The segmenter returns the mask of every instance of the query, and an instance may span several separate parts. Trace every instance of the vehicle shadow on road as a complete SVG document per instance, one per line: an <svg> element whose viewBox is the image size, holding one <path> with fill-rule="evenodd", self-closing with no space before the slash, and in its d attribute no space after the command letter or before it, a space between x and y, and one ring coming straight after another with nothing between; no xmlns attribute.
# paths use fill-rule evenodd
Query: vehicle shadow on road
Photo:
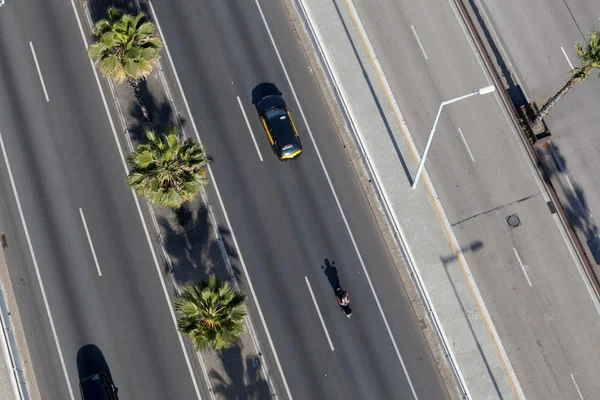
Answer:
<svg viewBox="0 0 600 400"><path fill-rule="evenodd" d="M80 381L85 378L91 375L102 372L105 373L112 381L112 376L108 365L101 350L95 344L89 344L80 348L77 354L76 361L79 379Z"/></svg>
<svg viewBox="0 0 600 400"><path fill-rule="evenodd" d="M282 92L278 88L274 83L267 82L263 82L258 85L252 90L251 94L252 100L252 104L256 106L256 105L262 98L266 96L271 95L283 96Z"/></svg>

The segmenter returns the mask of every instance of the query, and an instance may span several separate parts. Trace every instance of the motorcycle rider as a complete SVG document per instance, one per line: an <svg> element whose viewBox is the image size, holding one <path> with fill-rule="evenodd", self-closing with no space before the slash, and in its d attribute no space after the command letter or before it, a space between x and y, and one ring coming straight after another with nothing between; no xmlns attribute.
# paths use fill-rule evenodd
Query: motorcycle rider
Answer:
<svg viewBox="0 0 600 400"><path fill-rule="evenodd" d="M343 290L340 286L336 290L336 299L339 305L343 307L348 306L350 302L350 296L348 292Z"/></svg>

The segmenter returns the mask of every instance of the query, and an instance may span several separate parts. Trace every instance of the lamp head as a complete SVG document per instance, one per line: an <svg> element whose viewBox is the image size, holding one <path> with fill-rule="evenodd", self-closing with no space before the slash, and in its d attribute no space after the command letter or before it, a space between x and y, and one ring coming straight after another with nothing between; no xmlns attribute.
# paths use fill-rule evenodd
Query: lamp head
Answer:
<svg viewBox="0 0 600 400"><path fill-rule="evenodd" d="M495 91L496 90L495 86L491 85L489 86L484 87L480 89L479 89L478 93L481 95L490 93Z"/></svg>

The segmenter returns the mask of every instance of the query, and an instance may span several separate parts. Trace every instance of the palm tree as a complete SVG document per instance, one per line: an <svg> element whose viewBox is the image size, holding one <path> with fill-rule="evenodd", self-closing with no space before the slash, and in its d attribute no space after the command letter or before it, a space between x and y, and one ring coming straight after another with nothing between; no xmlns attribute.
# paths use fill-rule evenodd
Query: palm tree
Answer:
<svg viewBox="0 0 600 400"><path fill-rule="evenodd" d="M235 344L243 331L246 313L246 297L242 294L238 293L228 281L220 282L212 274L207 282L203 281L184 287L181 294L174 301L174 309L183 316L178 321L178 330L192 339L199 351L209 347L215 349L229 348Z"/></svg>
<svg viewBox="0 0 600 400"><path fill-rule="evenodd" d="M534 130L540 129L542 125L542 120L560 99L574 86L580 83L588 78L594 69L600 69L600 35L597 31L593 31L585 48L578 42L575 46L581 66L571 70L571 77L559 92L549 99L543 107L539 111L531 123Z"/></svg>
<svg viewBox="0 0 600 400"><path fill-rule="evenodd" d="M148 114L143 101L139 85L152 71L153 65L159 58L159 53L164 44L156 34L156 27L143 12L136 15L126 14L112 6L108 10L108 18L100 20L94 25L93 34L94 43L89 46L88 55L95 63L103 75L113 78L120 83L127 80L134 89L136 96L147 119Z"/></svg>
<svg viewBox="0 0 600 400"><path fill-rule="evenodd" d="M128 183L137 193L146 197L150 203L175 208L181 207L184 203L193 199L197 196L203 186L207 184L205 167L208 162L204 151L199 144L188 138L184 140L180 139L177 127L172 127L166 135L158 136L151 130L146 131L147 143L138 145L134 153L130 155L129 160L132 167L128 177Z"/></svg>

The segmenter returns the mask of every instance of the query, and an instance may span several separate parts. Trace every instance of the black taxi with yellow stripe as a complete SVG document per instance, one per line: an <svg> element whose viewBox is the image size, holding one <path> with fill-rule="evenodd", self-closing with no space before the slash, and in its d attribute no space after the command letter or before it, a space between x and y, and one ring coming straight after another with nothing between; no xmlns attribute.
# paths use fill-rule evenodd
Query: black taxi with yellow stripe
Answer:
<svg viewBox="0 0 600 400"><path fill-rule="evenodd" d="M295 125L285 102L281 96L277 95L267 95L262 98L255 104L262 123L270 143L275 153L280 160L286 160L294 158L300 155L303 151L301 142Z"/></svg>

